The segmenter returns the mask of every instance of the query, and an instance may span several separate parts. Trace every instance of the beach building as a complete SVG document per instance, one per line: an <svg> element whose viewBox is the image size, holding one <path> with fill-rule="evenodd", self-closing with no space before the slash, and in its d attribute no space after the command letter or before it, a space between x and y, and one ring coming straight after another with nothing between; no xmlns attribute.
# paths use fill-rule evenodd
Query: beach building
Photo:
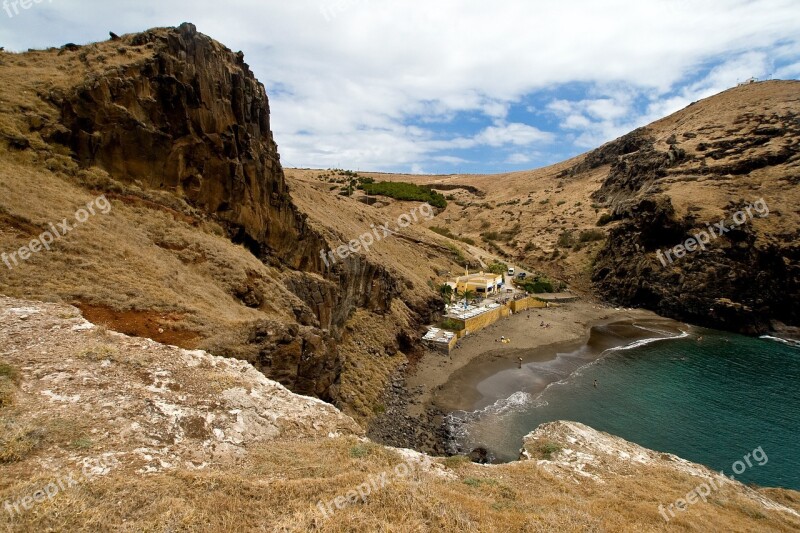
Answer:
<svg viewBox="0 0 800 533"><path fill-rule="evenodd" d="M449 354L455 346L458 338L456 333L444 330L438 328L430 327L427 333L423 338L423 340L430 348L444 353Z"/></svg>
<svg viewBox="0 0 800 533"><path fill-rule="evenodd" d="M485 273L481 272L476 274L468 274L459 277L454 280L457 294L462 294L469 290L479 296L485 296L498 293L503 286L503 276L499 274Z"/></svg>

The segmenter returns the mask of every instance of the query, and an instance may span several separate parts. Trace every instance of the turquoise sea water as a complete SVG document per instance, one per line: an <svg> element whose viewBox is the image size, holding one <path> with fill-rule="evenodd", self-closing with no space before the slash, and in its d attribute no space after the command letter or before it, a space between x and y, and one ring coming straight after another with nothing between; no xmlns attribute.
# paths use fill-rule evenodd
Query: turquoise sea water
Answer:
<svg viewBox="0 0 800 533"><path fill-rule="evenodd" d="M556 383L535 397L523 391L482 411L457 415L454 427L458 443L463 450L485 445L499 461L517 460L523 437L542 423L557 420L578 421L652 449L671 453L731 475L733 464L760 446L769 459L764 466L754 465L735 478L746 483L800 490L800 349L773 340L752 338L693 328L688 337L644 342L607 351L602 358Z"/></svg>

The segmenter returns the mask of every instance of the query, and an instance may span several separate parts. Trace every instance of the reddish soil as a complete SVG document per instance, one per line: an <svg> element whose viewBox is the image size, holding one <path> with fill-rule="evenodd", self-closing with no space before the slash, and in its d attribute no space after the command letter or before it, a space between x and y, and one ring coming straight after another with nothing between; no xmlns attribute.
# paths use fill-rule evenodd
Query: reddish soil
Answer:
<svg viewBox="0 0 800 533"><path fill-rule="evenodd" d="M131 336L149 338L160 343L193 350L201 339L200 335L195 332L177 328L175 323L183 319L182 315L173 313L167 314L154 311L137 311L133 310L117 311L108 307L78 302L73 305L79 308L86 319L95 324L102 325L112 330Z"/></svg>
<svg viewBox="0 0 800 533"><path fill-rule="evenodd" d="M40 234L44 229L22 218L0 211L0 232L14 234L19 237L22 238L34 237Z"/></svg>

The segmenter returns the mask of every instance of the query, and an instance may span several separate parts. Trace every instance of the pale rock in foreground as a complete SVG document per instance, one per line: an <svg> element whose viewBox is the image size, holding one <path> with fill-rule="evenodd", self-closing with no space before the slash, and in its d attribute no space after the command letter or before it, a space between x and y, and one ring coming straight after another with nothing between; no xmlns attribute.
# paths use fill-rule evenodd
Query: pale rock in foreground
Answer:
<svg viewBox="0 0 800 533"><path fill-rule="evenodd" d="M698 485L711 480L718 486L722 485L733 486L741 493L768 510L781 511L800 517L800 513L770 499L741 483L719 474L704 466L686 460L672 454L654 451L576 422L559 421L542 424L534 431L525 436L520 454L520 461L536 460L538 465L557 476L579 483L588 481L602 484L610 477L635 473L642 476L642 467L655 466L669 469L698 478ZM546 459L537 459L545 454Z"/></svg>
<svg viewBox="0 0 800 533"><path fill-rule="evenodd" d="M94 453L103 457L112 456L127 469L144 474L179 468L197 469L242 458L251 444L282 439L325 438L346 435L362 435L363 431L352 419L320 400L294 394L279 384L268 379L246 362L214 356L202 351L189 351L143 339L105 331L86 322L75 307L66 305L32 302L0 297L0 359L19 369L22 380L15 404L22 412L44 414L66 420L77 420L91 428ZM54 457L45 468L53 470L80 462L82 455Z"/></svg>

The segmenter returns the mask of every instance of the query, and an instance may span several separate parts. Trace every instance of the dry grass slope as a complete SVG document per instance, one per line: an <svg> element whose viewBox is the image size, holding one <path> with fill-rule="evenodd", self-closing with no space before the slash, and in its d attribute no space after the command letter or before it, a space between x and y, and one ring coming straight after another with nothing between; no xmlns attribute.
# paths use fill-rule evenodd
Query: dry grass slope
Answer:
<svg viewBox="0 0 800 533"><path fill-rule="evenodd" d="M327 405L283 391L244 365L89 328L72 307L3 299L0 308L0 359L19 385L16 404L0 407L0 501L15 503L72 472L79 483L18 513L0 509L0 530L9 531L354 531L675 531L794 531L800 528L799 515L762 506L747 487L732 483L666 525L657 508L679 498L699 484L687 463L676 469L672 459L645 464L605 460L593 478L577 480L570 469L553 468L562 450L575 445L567 425L542 436L552 444L546 460L531 460L498 466L475 465L461 458L429 459L415 452L382 447L350 433L356 426ZM231 401L240 401L247 390L253 395L273 389L259 409L266 425L239 425L229 413ZM345 495L385 472L387 484L325 517L317 505ZM765 489L759 495L800 511L800 493ZM113 464L84 479L79 477L86 460L113 457ZM583 429L580 437L599 441L611 437ZM150 407L132 409L123 405L146 398ZM136 431L131 421L153 419L153 423ZM194 411L207 411L215 417L196 418ZM223 432L203 430L206 423ZM618 444L626 452L636 445ZM270 429L271 423L279 425L279 434ZM408 464L408 474L397 466Z"/></svg>

